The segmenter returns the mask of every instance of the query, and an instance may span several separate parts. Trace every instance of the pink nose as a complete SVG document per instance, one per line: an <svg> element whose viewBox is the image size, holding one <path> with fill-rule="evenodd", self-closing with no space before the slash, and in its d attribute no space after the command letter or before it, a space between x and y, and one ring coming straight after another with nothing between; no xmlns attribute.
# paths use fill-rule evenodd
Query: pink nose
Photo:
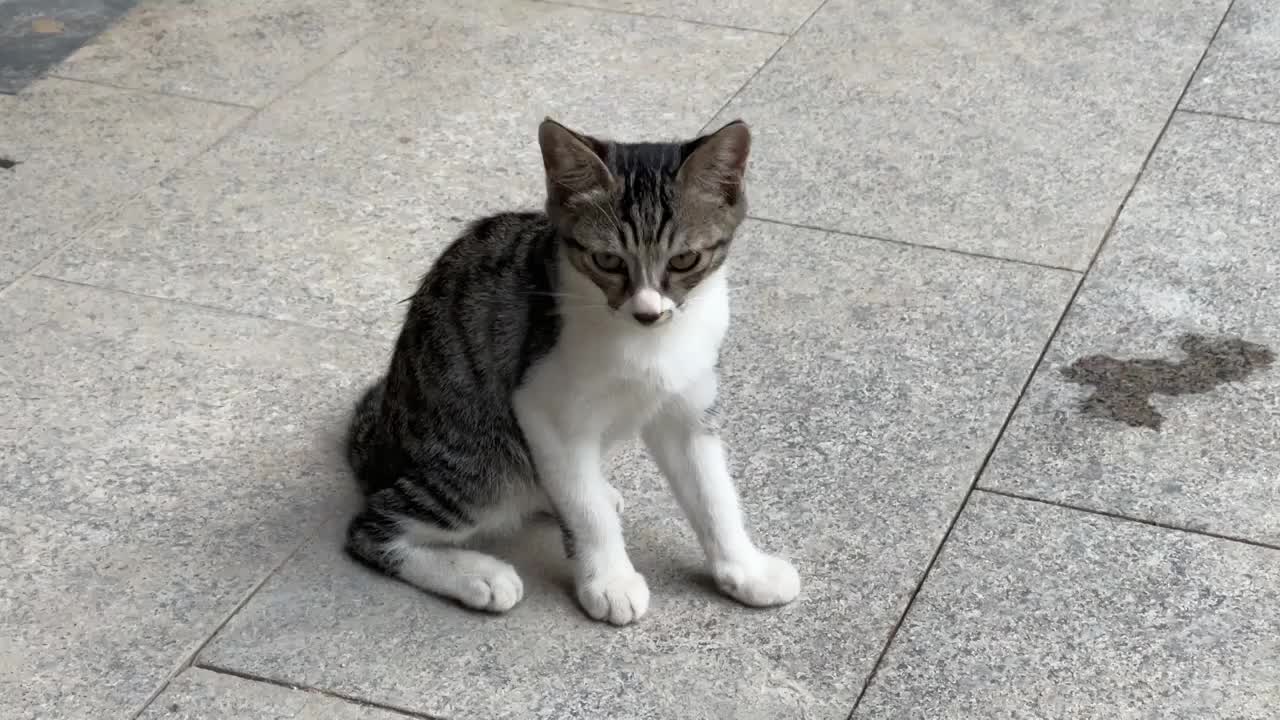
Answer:
<svg viewBox="0 0 1280 720"><path fill-rule="evenodd" d="M631 308L634 315L639 319L643 316L652 316L651 322L661 315L662 307L662 296L658 291L652 288L641 288L633 296L631 302Z"/></svg>

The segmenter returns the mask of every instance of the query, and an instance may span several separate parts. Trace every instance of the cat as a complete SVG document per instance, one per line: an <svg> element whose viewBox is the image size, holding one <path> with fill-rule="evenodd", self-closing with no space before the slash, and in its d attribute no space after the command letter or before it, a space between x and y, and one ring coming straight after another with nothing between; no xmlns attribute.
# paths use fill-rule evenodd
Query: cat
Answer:
<svg viewBox="0 0 1280 720"><path fill-rule="evenodd" d="M729 323L727 260L735 232L747 214L743 180L752 138L741 120L684 143L620 143L581 134L547 118L537 132L547 181L545 211L498 214L475 221L440 255L413 295L386 374L359 399L347 437L347 455L365 496L364 509L350 522L345 549L353 558L393 577L480 611L505 612L522 600L523 582L511 564L464 545L477 533L510 532L539 514L557 518L572 562L577 600L589 617L622 626L644 617L651 599L645 578L635 570L625 547L620 518L621 496L603 477L603 462L612 447L640 435L696 533L713 579L722 592L748 606L788 604L799 595L800 577L790 561L760 551L748 536L716 423L718 353Z"/></svg>

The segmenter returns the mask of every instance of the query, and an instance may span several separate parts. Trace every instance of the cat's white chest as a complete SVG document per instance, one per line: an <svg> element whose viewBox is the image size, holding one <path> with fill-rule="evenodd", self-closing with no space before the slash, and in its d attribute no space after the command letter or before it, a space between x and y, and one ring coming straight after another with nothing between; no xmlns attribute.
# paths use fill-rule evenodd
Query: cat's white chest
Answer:
<svg viewBox="0 0 1280 720"><path fill-rule="evenodd" d="M666 400L689 389L692 384L705 380L714 369L729 320L727 290L723 276L708 278L699 297L687 304L687 309L660 326L646 327L625 318L604 315L585 317L572 312L566 313L560 337L554 349L531 369L515 398L518 408L533 412L556 424L561 433L573 435L595 435L607 447L635 435Z"/></svg>

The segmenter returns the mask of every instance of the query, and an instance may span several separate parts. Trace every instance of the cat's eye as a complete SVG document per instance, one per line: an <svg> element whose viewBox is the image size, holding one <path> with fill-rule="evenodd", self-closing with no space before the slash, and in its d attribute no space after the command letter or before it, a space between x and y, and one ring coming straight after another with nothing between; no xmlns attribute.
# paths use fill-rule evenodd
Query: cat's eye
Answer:
<svg viewBox="0 0 1280 720"><path fill-rule="evenodd" d="M701 259L700 253L690 251L686 251L672 257L668 262L668 268L675 272L686 272L696 267L699 263Z"/></svg>
<svg viewBox="0 0 1280 720"><path fill-rule="evenodd" d="M621 271L625 266L625 262L620 256L609 253L593 253L591 256L592 261L600 270L610 273L616 273Z"/></svg>

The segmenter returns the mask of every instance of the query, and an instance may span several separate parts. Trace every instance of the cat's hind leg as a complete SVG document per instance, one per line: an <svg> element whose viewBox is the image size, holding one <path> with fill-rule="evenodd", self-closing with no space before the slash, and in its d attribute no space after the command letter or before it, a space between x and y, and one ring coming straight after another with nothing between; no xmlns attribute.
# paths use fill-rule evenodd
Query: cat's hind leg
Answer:
<svg viewBox="0 0 1280 720"><path fill-rule="evenodd" d="M516 570L508 563L488 554L459 546L477 533L478 525L463 513L442 512L438 505L421 496L422 489L397 485L369 494L364 510L353 519L348 529L346 549L349 554L366 565L428 592L453 599L468 607L493 612L506 612L523 598L523 584ZM415 497L406 493L418 493L415 508L405 503Z"/></svg>

